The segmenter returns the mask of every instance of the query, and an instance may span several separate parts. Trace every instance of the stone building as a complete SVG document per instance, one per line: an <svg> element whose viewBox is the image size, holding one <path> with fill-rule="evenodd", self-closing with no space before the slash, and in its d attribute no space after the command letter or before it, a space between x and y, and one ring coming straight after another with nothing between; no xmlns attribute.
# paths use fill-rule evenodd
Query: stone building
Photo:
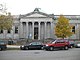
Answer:
<svg viewBox="0 0 80 60"><path fill-rule="evenodd" d="M44 39L51 38L56 39L57 37L56 38L54 29L56 24L58 20L57 20L60 15L48 14L45 13L38 10L40 9L36 8L35 7L34 11L31 12L27 14L23 15L14 15L13 18L13 23L12 30L0 30L0 37L1 39L6 38L6 39L10 38L15 39L22 39L20 38L26 39L24 38L29 39L34 39L32 40L37 39L39 40ZM69 23L75 27L72 28L72 32L74 32L74 34L70 37L68 38L71 39L80 39L80 33L77 29L79 28L80 24L80 15L64 15L65 17L69 19Z"/></svg>

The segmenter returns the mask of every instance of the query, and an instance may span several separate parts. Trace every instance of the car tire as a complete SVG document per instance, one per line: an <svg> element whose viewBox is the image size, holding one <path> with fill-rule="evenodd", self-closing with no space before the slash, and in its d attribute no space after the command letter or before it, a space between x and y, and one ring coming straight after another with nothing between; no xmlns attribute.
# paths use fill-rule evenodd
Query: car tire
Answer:
<svg viewBox="0 0 80 60"><path fill-rule="evenodd" d="M70 48L73 48L73 46L70 46Z"/></svg>
<svg viewBox="0 0 80 60"><path fill-rule="evenodd" d="M42 48L41 46L41 50L44 50L43 46Z"/></svg>
<svg viewBox="0 0 80 60"><path fill-rule="evenodd" d="M67 50L68 50L68 46L65 46L64 49Z"/></svg>
<svg viewBox="0 0 80 60"><path fill-rule="evenodd" d="M52 47L49 48L51 52L52 51L55 49Z"/></svg>

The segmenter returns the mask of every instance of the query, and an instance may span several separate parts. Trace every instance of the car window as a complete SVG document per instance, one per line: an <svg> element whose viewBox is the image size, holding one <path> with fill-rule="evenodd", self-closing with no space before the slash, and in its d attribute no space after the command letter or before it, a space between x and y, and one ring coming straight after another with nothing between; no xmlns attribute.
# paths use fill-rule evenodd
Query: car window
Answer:
<svg viewBox="0 0 80 60"><path fill-rule="evenodd" d="M37 42L37 45L42 45L42 43L41 42Z"/></svg>
<svg viewBox="0 0 80 60"><path fill-rule="evenodd" d="M4 41L0 41L0 44L6 44Z"/></svg>
<svg viewBox="0 0 80 60"><path fill-rule="evenodd" d="M56 40L52 40L54 41L50 41L49 43L53 43L52 44L56 42Z"/></svg>
<svg viewBox="0 0 80 60"><path fill-rule="evenodd" d="M64 40L60 40L60 43L64 43Z"/></svg>
<svg viewBox="0 0 80 60"><path fill-rule="evenodd" d="M37 45L37 43L35 42L33 42L28 45Z"/></svg>

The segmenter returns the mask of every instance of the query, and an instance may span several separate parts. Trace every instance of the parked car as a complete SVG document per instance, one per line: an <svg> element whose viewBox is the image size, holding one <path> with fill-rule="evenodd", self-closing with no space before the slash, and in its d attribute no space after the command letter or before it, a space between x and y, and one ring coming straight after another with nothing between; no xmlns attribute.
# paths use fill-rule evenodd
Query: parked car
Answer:
<svg viewBox="0 0 80 60"><path fill-rule="evenodd" d="M0 51L5 50L7 49L7 45L5 41L0 40Z"/></svg>
<svg viewBox="0 0 80 60"><path fill-rule="evenodd" d="M69 41L69 48L73 48L75 44L75 42L73 41Z"/></svg>
<svg viewBox="0 0 80 60"><path fill-rule="evenodd" d="M68 50L69 43L64 40L53 40L53 41L45 45L44 48L46 50L50 50L51 51L55 49L63 49Z"/></svg>
<svg viewBox="0 0 80 60"><path fill-rule="evenodd" d="M40 42L32 42L32 43L20 46L21 51L22 50L26 50L35 49L43 49L43 46L44 44Z"/></svg>
<svg viewBox="0 0 80 60"><path fill-rule="evenodd" d="M78 43L75 43L75 47L78 48L80 48L80 42L76 42Z"/></svg>

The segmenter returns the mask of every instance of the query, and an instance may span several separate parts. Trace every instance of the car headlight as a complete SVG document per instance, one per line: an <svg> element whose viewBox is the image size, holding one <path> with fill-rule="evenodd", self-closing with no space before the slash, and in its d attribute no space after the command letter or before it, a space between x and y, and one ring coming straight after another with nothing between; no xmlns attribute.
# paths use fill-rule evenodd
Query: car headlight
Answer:
<svg viewBox="0 0 80 60"><path fill-rule="evenodd" d="M46 46L48 46L47 44Z"/></svg>
<svg viewBox="0 0 80 60"><path fill-rule="evenodd" d="M25 46L20 46L23 47Z"/></svg>

